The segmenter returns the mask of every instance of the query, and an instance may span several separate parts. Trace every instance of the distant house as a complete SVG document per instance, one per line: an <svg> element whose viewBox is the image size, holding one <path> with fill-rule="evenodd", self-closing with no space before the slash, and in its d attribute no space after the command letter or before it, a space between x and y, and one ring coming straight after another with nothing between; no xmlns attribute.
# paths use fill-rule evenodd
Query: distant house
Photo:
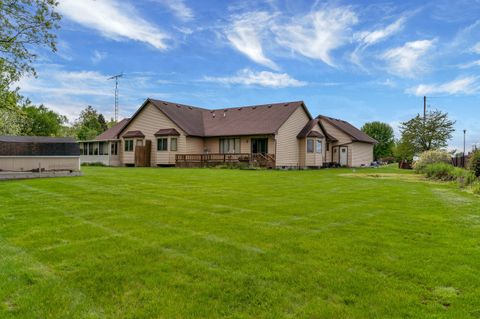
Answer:
<svg viewBox="0 0 480 319"><path fill-rule="evenodd" d="M0 172L8 172L12 173L19 172L58 172L62 171L67 172L78 172L80 169L80 158L79 146L75 139L71 138L42 137L30 136L0 136Z"/></svg>
<svg viewBox="0 0 480 319"><path fill-rule="evenodd" d="M378 142L346 121L320 115L317 118L327 133L327 137L330 141L327 146L326 161L331 162L338 163L343 166L355 167L366 166L370 165L373 161L373 145Z"/></svg>
<svg viewBox="0 0 480 319"><path fill-rule="evenodd" d="M93 160L85 157L100 156L101 151L100 142L110 142L108 149L113 148L112 143L116 143L118 160L108 165L135 166L176 166L185 167L208 166L232 162L247 162L254 165L276 168L318 168L334 162L340 162L340 157L331 156L330 145L334 150L343 140L343 133L334 128L329 130L324 127L321 120L312 117L303 101L214 109L208 109L151 99L147 99L130 119L110 129L92 141L81 142L83 152L82 161ZM362 151L361 147L351 146L352 154ZM347 161L345 165L364 164L357 161ZM369 158L373 157L373 148L371 153Z"/></svg>

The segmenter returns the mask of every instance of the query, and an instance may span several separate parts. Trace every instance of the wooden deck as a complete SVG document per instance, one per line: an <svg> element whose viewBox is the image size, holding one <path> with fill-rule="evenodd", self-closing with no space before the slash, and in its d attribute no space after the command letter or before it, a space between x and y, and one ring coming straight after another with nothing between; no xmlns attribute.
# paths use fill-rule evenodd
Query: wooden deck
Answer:
<svg viewBox="0 0 480 319"><path fill-rule="evenodd" d="M176 154L176 167L212 167L220 165L230 164L234 165L244 163L250 166L271 168L275 167L275 154L245 153L211 153L207 154Z"/></svg>

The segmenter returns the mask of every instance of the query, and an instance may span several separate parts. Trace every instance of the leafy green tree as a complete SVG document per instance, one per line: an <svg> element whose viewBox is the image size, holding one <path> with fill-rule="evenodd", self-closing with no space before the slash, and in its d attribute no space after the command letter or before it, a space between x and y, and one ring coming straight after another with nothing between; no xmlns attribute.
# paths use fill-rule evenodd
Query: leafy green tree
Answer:
<svg viewBox="0 0 480 319"><path fill-rule="evenodd" d="M455 121L450 120L448 117L448 113L444 113L438 110L427 112L425 120L422 116L418 115L414 118L408 121L401 123L401 127L402 139L405 143L409 143L414 149L415 153L421 153L428 150L444 148L448 145L447 143L449 139L451 139L454 128Z"/></svg>
<svg viewBox="0 0 480 319"><path fill-rule="evenodd" d="M0 109L7 110L2 112L0 120L4 122L8 117L7 126L11 121L15 123L8 128L4 127L4 131L17 132L22 118L19 106L27 103L18 92L18 88L12 88L13 84L23 75L28 74L36 75L33 65L36 59L35 49L39 47L46 47L56 52L56 35L52 32L57 29L60 16L55 10L58 4L56 0L0 0ZM14 126L16 130L11 130Z"/></svg>
<svg viewBox="0 0 480 319"><path fill-rule="evenodd" d="M36 58L36 55L32 47L44 46L56 52L56 35L52 32L59 27L58 23L61 17L55 10L58 4L57 0L0 0L0 58L3 62L4 66L3 71L7 72L3 76L11 81L19 79L17 78L26 73L35 74L35 70L32 65Z"/></svg>
<svg viewBox="0 0 480 319"><path fill-rule="evenodd" d="M392 156L393 152L393 148L395 144L394 139L394 133L393 129L389 124L377 121L367 123L362 126L361 130L368 135L379 142L374 146L374 156L375 160L385 157Z"/></svg>
<svg viewBox="0 0 480 319"><path fill-rule="evenodd" d="M21 134L24 117L22 115L18 110L13 110L4 108L0 108L0 135L19 135Z"/></svg>
<svg viewBox="0 0 480 319"><path fill-rule="evenodd" d="M91 106L87 106L81 113L75 124L77 131L77 138L81 140L90 140L94 138L98 135L103 132L107 129L107 125L104 118L102 114L100 114Z"/></svg>
<svg viewBox="0 0 480 319"><path fill-rule="evenodd" d="M62 131L62 125L68 121L66 117L46 108L46 107L42 105L38 107L32 106L23 107L22 110L26 117L26 118L23 124L22 135L39 136L59 136Z"/></svg>
<svg viewBox="0 0 480 319"><path fill-rule="evenodd" d="M393 150L393 154L396 159L400 162L405 161L412 161L415 154L415 147L408 141L404 139L401 139L396 142L394 147Z"/></svg>

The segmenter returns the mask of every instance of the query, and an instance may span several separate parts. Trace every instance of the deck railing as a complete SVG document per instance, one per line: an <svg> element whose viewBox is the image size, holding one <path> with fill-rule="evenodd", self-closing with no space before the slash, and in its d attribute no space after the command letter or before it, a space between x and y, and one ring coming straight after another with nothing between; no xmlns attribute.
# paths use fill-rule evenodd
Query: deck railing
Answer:
<svg viewBox="0 0 480 319"><path fill-rule="evenodd" d="M176 154L176 166L183 167L208 167L225 164L245 163L252 166L269 167L274 167L275 163L275 158L274 154L246 153L210 153L206 154Z"/></svg>

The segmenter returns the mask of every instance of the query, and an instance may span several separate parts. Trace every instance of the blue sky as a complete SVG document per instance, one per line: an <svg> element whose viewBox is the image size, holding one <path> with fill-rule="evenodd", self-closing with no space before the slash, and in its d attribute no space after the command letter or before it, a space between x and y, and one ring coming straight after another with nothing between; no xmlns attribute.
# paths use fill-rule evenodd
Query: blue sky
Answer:
<svg viewBox="0 0 480 319"><path fill-rule="evenodd" d="M63 17L58 35L58 53L38 49L37 78L23 78L20 84L23 93L35 103L41 103L73 119L87 105L92 105L108 117L113 115L114 82L106 80L109 76L122 72L126 75L120 81L120 115L127 118L149 97L209 108L214 108L298 100L304 100L313 115L322 114L347 120L358 126L368 121L377 120L389 123L397 129L399 123L422 111L423 95L428 96L429 107L448 112L457 122L450 148L463 148L463 129L467 129L467 147L480 142L480 0L394 1L263 1L137 0L60 0L59 10Z"/></svg>

